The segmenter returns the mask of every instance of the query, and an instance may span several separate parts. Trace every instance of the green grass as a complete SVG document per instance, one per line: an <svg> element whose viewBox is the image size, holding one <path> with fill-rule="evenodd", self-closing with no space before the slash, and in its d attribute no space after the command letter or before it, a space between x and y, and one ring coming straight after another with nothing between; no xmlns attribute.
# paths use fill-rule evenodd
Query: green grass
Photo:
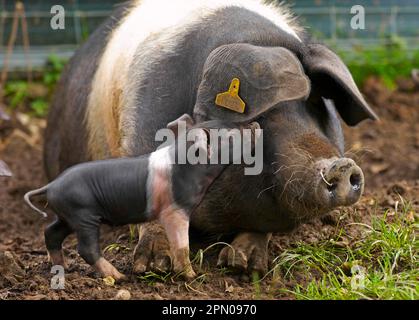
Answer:
<svg viewBox="0 0 419 320"><path fill-rule="evenodd" d="M125 251L129 251L132 249L122 244L116 243L112 243L104 248L103 252L114 252Z"/></svg>
<svg viewBox="0 0 419 320"><path fill-rule="evenodd" d="M403 202L400 211L388 211L383 215L374 217L371 226L355 222L352 227L363 228L363 239L352 240L350 244L343 245L336 240L344 236L351 237L344 231L344 227L339 227L333 239L324 240L314 244L298 243L294 247L283 252L275 261L274 271L281 274L283 278L297 280L293 288L281 289L280 293L293 296L297 299L419 299L419 266L418 262L419 250L416 235L418 230L417 215L413 210L410 204Z"/></svg>
<svg viewBox="0 0 419 320"><path fill-rule="evenodd" d="M365 48L361 46L354 47L352 51L343 51L336 47L336 51L346 64L351 72L355 81L358 85L362 86L364 82L369 76L374 75L378 77L391 89L396 88L395 79L403 77L410 77L411 71L419 66L419 51L411 51L407 50L407 46L402 39L393 36L386 45L382 45L375 47Z"/></svg>
<svg viewBox="0 0 419 320"><path fill-rule="evenodd" d="M38 117L44 117L48 113L49 103L53 94L54 89L58 81L65 66L66 61L56 56L52 55L48 59L47 64L42 74L41 78L29 83L25 80L12 80L7 82L5 86L4 93L7 103L11 109L19 109L17 110L28 112ZM39 88L41 89L39 93Z"/></svg>
<svg viewBox="0 0 419 320"><path fill-rule="evenodd" d="M137 277L139 280L144 282L152 286L156 283L159 282L165 283L172 278L172 273L168 272L164 273L157 273L150 271L149 271L144 274L145 275L137 276Z"/></svg>

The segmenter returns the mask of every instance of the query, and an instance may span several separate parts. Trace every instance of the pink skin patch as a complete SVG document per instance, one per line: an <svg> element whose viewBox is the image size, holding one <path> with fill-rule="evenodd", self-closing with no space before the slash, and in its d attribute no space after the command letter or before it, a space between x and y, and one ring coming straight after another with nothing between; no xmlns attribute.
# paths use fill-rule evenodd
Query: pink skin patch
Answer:
<svg viewBox="0 0 419 320"><path fill-rule="evenodd" d="M161 167L155 167L153 171L152 192L152 203L153 219L158 219L165 229L170 246L171 253L173 261L173 270L182 274L182 276L188 279L194 278L196 275L192 267L189 257L189 218L184 210L174 208L170 185L167 168Z"/></svg>
<svg viewBox="0 0 419 320"><path fill-rule="evenodd" d="M168 238L173 259L173 269L175 272L179 272L187 279L193 279L196 275L192 267L189 257L189 236L188 232L189 228L189 218L183 209L175 209L171 206L161 212L160 211L159 220L165 229Z"/></svg>
<svg viewBox="0 0 419 320"><path fill-rule="evenodd" d="M171 192L168 175L166 170L162 169L155 168L153 173L152 190L152 205L153 219L157 219L162 211L171 206L173 202Z"/></svg>

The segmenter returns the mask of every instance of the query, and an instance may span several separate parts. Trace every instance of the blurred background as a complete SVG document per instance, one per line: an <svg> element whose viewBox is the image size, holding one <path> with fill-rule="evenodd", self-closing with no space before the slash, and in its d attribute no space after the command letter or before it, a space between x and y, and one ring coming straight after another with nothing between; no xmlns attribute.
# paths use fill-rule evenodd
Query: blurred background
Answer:
<svg viewBox="0 0 419 320"><path fill-rule="evenodd" d="M358 84L362 84L367 76L373 74L380 76L389 87L394 87L394 77L399 76L408 76L414 65L418 66L419 56L419 0L362 0L358 1L340 0L299 0L297 1L286 1L312 36L326 43L340 54L351 70ZM53 5L57 4L57 0L40 0L20 1L25 6L19 10L16 6L16 2L11 0L0 0L0 69L9 74L7 79L20 79L25 76L30 79L32 75L36 78L43 78L43 83L49 87L53 86L63 65L71 56L74 51L112 11L113 7L123 1L113 0L93 0L89 1L71 0L58 1L65 9L65 29L52 31L50 25L51 15L50 10ZM350 26L351 17L350 9L355 3L365 7L366 21L366 30L353 30ZM24 83L11 83L5 89L4 95L13 96L12 107L18 104L19 100L23 99L25 87ZM39 99L31 104L33 111L40 115L45 113L48 103Z"/></svg>

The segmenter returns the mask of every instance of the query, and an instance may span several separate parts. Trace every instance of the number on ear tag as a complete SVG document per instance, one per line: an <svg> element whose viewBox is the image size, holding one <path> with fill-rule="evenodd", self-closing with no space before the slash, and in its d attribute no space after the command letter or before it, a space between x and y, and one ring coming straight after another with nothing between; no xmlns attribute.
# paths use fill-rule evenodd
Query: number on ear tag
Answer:
<svg viewBox="0 0 419 320"><path fill-rule="evenodd" d="M244 113L245 109L245 103L240 97L238 93L239 93L240 80L238 78L234 78L231 83L228 91L223 93L217 94L215 102L216 105L232 110L239 113Z"/></svg>

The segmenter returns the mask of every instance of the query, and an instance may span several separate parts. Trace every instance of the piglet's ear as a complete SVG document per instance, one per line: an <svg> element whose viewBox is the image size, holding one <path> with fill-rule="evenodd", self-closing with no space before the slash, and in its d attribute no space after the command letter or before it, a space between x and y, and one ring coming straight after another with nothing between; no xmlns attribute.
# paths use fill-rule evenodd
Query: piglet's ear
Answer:
<svg viewBox="0 0 419 320"><path fill-rule="evenodd" d="M324 97L333 100L338 111L342 118L347 124L352 126L367 118L374 120L379 119L371 108L370 108L357 87L348 69L338 56L332 51L325 46L320 44L309 44L302 61L307 73L313 84L314 88L320 90L320 94Z"/></svg>
<svg viewBox="0 0 419 320"><path fill-rule="evenodd" d="M197 98L194 110L194 118L202 121L216 119L221 119L234 122L249 122L282 102L293 100L303 100L307 98L310 92L310 82L304 71L300 62L292 52L282 47L263 47L240 43L221 46L211 52L206 61L203 70L202 79L198 89ZM223 103L217 102L219 95L226 97ZM228 93L233 94L233 99L229 99Z"/></svg>
<svg viewBox="0 0 419 320"><path fill-rule="evenodd" d="M0 176L12 176L12 174L10 170L6 164L1 160L0 161Z"/></svg>
<svg viewBox="0 0 419 320"><path fill-rule="evenodd" d="M190 129L195 123L193 119L190 115L186 114L184 114L177 119L168 123L167 126L168 129L172 130L176 137L178 136L178 133L179 123L182 122L186 124L186 130Z"/></svg>

